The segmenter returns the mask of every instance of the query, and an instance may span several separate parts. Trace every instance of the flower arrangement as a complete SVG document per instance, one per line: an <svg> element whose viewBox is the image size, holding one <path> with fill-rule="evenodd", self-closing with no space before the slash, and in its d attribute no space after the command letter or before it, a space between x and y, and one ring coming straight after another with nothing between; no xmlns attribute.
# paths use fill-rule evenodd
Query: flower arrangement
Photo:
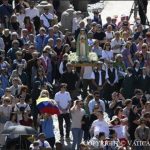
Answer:
<svg viewBox="0 0 150 150"><path fill-rule="evenodd" d="M96 53L94 52L90 52L88 56L89 63L90 62L94 62L98 61L98 57Z"/></svg>
<svg viewBox="0 0 150 150"><path fill-rule="evenodd" d="M68 58L69 62L74 63L80 63L78 62L82 63L84 62L87 63L94 62L98 61L98 57L96 53L94 52L90 52L87 58L80 58L75 52L71 52L68 56Z"/></svg>
<svg viewBox="0 0 150 150"><path fill-rule="evenodd" d="M68 58L69 62L74 63L78 62L79 60L79 58L75 52L71 52L68 56Z"/></svg>

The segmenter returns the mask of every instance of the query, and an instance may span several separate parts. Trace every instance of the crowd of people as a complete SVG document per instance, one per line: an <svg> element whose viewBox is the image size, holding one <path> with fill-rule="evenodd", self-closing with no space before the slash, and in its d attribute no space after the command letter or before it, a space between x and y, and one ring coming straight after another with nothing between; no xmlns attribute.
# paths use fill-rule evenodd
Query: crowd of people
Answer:
<svg viewBox="0 0 150 150"><path fill-rule="evenodd" d="M81 11L75 11L74 18L72 18L72 30L62 30L58 23L61 17L57 12L57 7L54 7L54 12L49 12L49 3L53 4L52 0L44 6L42 12L37 8L34 1L28 1L20 0L16 2L14 7L6 0L2 0L0 7L0 104L0 131L5 130L12 126L24 125L32 127L37 130L38 135L22 135L21 145L18 144L19 139L19 135L14 134L4 135L0 134L0 143L8 150L16 150L21 146L21 150L55 150L64 150L63 141L72 142L72 147L68 150L125 150L123 149L148 150L150 147L150 53L150 28L144 28L139 17L135 18L135 23L131 25L127 15L122 15L121 17L109 16L106 19L106 24L101 18L101 14L97 11L93 11L93 18L88 17L84 18ZM93 65L76 67L69 61L68 57L71 52L76 52L76 43L78 34L84 29L88 38L88 46L91 52L95 52L99 60ZM47 113L41 114L36 106L36 99L46 97L56 103L61 113L57 117L60 134L60 142L55 134L54 116Z"/></svg>

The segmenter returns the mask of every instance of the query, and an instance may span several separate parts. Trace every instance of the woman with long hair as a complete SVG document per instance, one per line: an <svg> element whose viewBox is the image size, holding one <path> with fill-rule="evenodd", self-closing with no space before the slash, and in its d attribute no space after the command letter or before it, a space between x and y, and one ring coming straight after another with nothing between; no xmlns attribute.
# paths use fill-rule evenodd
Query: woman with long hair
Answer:
<svg viewBox="0 0 150 150"><path fill-rule="evenodd" d="M20 91L20 95L19 93L18 97L24 97L25 98L25 102L29 104L30 102L31 104L31 97L29 93L28 92L28 87L24 85L23 84Z"/></svg>
<svg viewBox="0 0 150 150"><path fill-rule="evenodd" d="M65 53L69 54L70 52L70 45L68 44L64 44L63 47L62 51L60 55L60 59L62 59L62 57Z"/></svg>
<svg viewBox="0 0 150 150"><path fill-rule="evenodd" d="M43 86L48 82L46 75L45 77L45 71L44 73L43 69L39 68L37 71L37 74L34 78L33 82L38 81L40 81L42 87Z"/></svg>
<svg viewBox="0 0 150 150"><path fill-rule="evenodd" d="M20 120L20 124L25 126L29 126L32 127L33 125L33 120L29 117L29 113L26 111L25 110L22 114L22 120Z"/></svg>
<svg viewBox="0 0 150 150"><path fill-rule="evenodd" d="M26 28L27 29L29 33L33 33L34 35L34 26L29 16L26 16L24 19L24 28Z"/></svg>
<svg viewBox="0 0 150 150"><path fill-rule="evenodd" d="M111 50L111 46L110 42L106 42L104 45L104 47L102 51L102 58L106 61L114 60L113 59L113 51Z"/></svg>

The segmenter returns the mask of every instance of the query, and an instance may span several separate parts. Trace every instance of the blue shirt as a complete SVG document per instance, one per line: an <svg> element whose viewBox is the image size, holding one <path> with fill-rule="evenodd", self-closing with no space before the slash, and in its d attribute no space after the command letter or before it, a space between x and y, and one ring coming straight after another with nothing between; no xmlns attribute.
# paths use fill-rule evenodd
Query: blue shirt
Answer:
<svg viewBox="0 0 150 150"><path fill-rule="evenodd" d="M96 104L98 103L94 100L96 99L92 99L89 103L88 105L90 113L91 115L94 109L95 104ZM105 112L105 105L104 101L99 99L99 103L101 107L103 112Z"/></svg>
<svg viewBox="0 0 150 150"><path fill-rule="evenodd" d="M12 61L16 59L16 52L20 50L19 48L15 49L16 48L10 48L7 53L7 57L9 57Z"/></svg>
<svg viewBox="0 0 150 150"><path fill-rule="evenodd" d="M48 41L51 37L54 41L54 42L53 49L56 44L57 37L55 35L52 37L49 36L51 35L46 35L45 39L44 40L44 45L45 47L48 43Z"/></svg>
<svg viewBox="0 0 150 150"><path fill-rule="evenodd" d="M51 117L47 119L44 119L44 121L41 121L42 131L46 136L46 138L50 138L54 137L54 130L53 121Z"/></svg>
<svg viewBox="0 0 150 150"><path fill-rule="evenodd" d="M35 44L36 48L39 53L42 53L44 46L44 41L46 37L46 35L41 36L39 33L35 38Z"/></svg>
<svg viewBox="0 0 150 150"><path fill-rule="evenodd" d="M1 88L5 91L5 90L9 85L9 80L7 75L2 75L1 74L0 79Z"/></svg>

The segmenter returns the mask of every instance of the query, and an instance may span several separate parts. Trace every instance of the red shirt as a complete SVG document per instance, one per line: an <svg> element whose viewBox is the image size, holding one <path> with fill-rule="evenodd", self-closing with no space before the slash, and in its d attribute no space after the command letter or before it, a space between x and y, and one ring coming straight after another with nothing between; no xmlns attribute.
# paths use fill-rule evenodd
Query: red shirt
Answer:
<svg viewBox="0 0 150 150"><path fill-rule="evenodd" d="M20 124L26 126L32 126L33 120L29 118L27 121L23 120L20 120Z"/></svg>

